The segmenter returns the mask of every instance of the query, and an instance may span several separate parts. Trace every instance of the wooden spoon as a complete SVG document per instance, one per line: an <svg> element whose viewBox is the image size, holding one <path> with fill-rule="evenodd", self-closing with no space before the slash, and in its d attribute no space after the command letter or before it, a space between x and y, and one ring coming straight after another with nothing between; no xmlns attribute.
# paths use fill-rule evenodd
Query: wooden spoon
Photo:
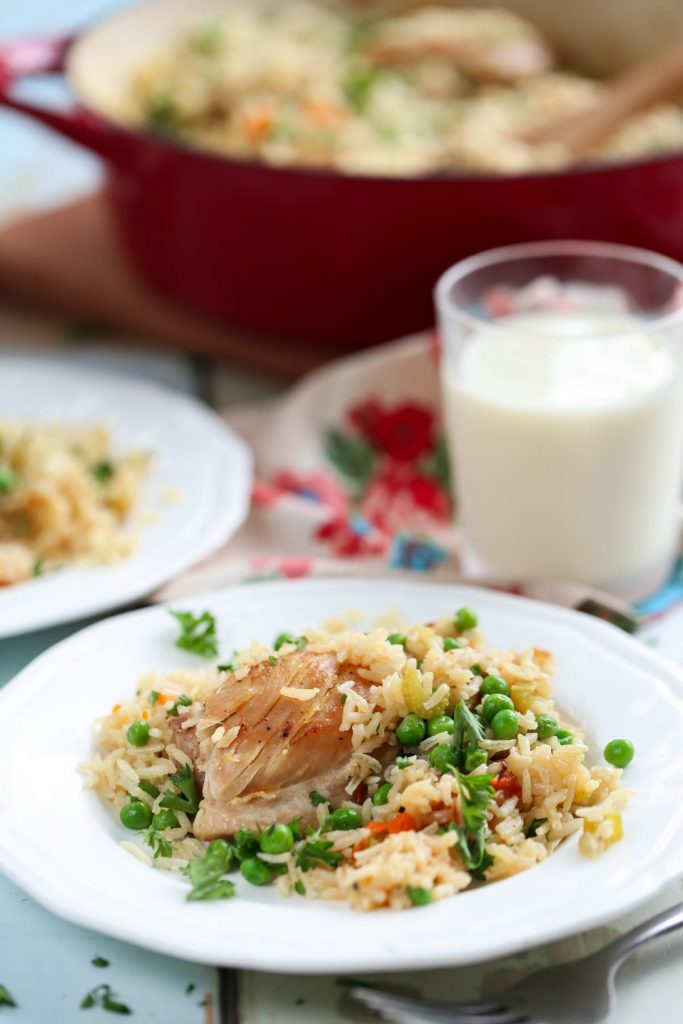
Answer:
<svg viewBox="0 0 683 1024"><path fill-rule="evenodd" d="M552 143L561 144L573 158L578 159L603 142L629 117L660 102L678 98L683 92L683 41L679 41L673 47L648 58L615 78L609 83L602 99L594 108L543 125L526 134L525 140L536 145Z"/></svg>

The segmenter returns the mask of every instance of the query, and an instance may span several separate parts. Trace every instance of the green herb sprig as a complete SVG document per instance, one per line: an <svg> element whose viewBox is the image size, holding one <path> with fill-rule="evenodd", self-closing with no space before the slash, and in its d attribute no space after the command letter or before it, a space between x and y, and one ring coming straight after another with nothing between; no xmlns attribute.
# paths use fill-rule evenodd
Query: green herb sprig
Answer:
<svg viewBox="0 0 683 1024"><path fill-rule="evenodd" d="M235 866L234 849L225 839L217 839L210 843L204 855L191 861L182 872L190 879L192 887L185 898L189 901L200 901L232 898L235 894L234 883L222 877Z"/></svg>
<svg viewBox="0 0 683 1024"><path fill-rule="evenodd" d="M199 802L194 776L191 767L187 764L181 766L175 775L170 777L169 781L176 789L177 793L166 792L159 803L161 807L182 811L190 816L197 813Z"/></svg>
<svg viewBox="0 0 683 1024"><path fill-rule="evenodd" d="M176 646L182 649L206 658L216 657L218 653L218 648L215 617L206 610L199 616L190 611L171 611L170 614L179 622L181 631L180 635L176 640Z"/></svg>

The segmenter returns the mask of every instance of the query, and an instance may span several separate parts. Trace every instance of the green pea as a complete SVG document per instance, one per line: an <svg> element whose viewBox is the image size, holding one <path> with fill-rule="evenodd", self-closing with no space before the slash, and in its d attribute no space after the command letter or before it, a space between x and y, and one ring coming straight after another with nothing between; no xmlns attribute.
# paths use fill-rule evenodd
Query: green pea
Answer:
<svg viewBox="0 0 683 1024"><path fill-rule="evenodd" d="M294 837L291 829L288 825L276 823L272 825L260 834L259 840L259 844L261 851L267 854L279 854L287 852L292 849L294 842Z"/></svg>
<svg viewBox="0 0 683 1024"><path fill-rule="evenodd" d="M510 688L508 683L501 677L494 675L489 675L483 680L479 691L482 696L484 696L496 693L510 696Z"/></svg>
<svg viewBox="0 0 683 1024"><path fill-rule="evenodd" d="M455 628L460 632L468 631L475 628L478 624L478 617L476 612L470 607L464 606L459 609L455 614L454 619Z"/></svg>
<svg viewBox="0 0 683 1024"><path fill-rule="evenodd" d="M519 722L515 711L506 708L496 713L491 722L491 728L494 738L499 740L515 738L518 734L519 730Z"/></svg>
<svg viewBox="0 0 683 1024"><path fill-rule="evenodd" d="M411 747L416 746L425 738L427 731L426 721L414 714L409 714L401 721L396 729L395 734L400 743L405 747Z"/></svg>
<svg viewBox="0 0 683 1024"><path fill-rule="evenodd" d="M372 797L372 803L376 806L381 806L388 803L389 793L392 788L392 784L387 782L378 787Z"/></svg>
<svg viewBox="0 0 683 1024"><path fill-rule="evenodd" d="M469 773L473 771L478 767L487 763L488 756L485 750L477 749L476 750L470 751L465 755L465 771Z"/></svg>
<svg viewBox="0 0 683 1024"><path fill-rule="evenodd" d="M387 640L390 644L395 645L405 646L407 642L407 638L404 634L398 633L391 633L387 638Z"/></svg>
<svg viewBox="0 0 683 1024"><path fill-rule="evenodd" d="M546 739L557 734L558 726L557 720L552 716L545 714L540 714L536 716L537 732L539 739Z"/></svg>
<svg viewBox="0 0 683 1024"><path fill-rule="evenodd" d="M504 710L514 711L514 704L510 697L501 693L493 693L485 696L482 707L482 715L487 721L491 722L496 714Z"/></svg>
<svg viewBox="0 0 683 1024"><path fill-rule="evenodd" d="M127 828L134 830L141 830L146 828L150 825L153 816L151 810L148 805L137 799L131 799L121 810L119 815L121 823Z"/></svg>
<svg viewBox="0 0 683 1024"><path fill-rule="evenodd" d="M633 759L635 751L633 745L630 741L623 739L616 739L609 742L604 749L604 756L606 761L614 766L622 769L627 767Z"/></svg>
<svg viewBox="0 0 683 1024"><path fill-rule="evenodd" d="M413 887L407 887L407 894L413 906L423 906L431 903L433 896L432 890L427 888Z"/></svg>
<svg viewBox="0 0 683 1024"><path fill-rule="evenodd" d="M572 733L568 730L562 729L558 729L556 733L556 737L561 745L570 745L573 743L574 737Z"/></svg>
<svg viewBox="0 0 683 1024"><path fill-rule="evenodd" d="M174 812L169 809L162 809L153 816L153 828L158 831L162 831L165 829L179 827L179 822Z"/></svg>
<svg viewBox="0 0 683 1024"><path fill-rule="evenodd" d="M329 824L330 830L350 830L362 827L362 819L360 811L356 808L342 807L335 810L329 817Z"/></svg>
<svg viewBox="0 0 683 1024"><path fill-rule="evenodd" d="M257 857L248 857L241 862L240 869L242 875L246 881L253 885L260 886L270 883L274 877L274 873L268 865Z"/></svg>
<svg viewBox="0 0 683 1024"><path fill-rule="evenodd" d="M128 728L126 734L129 743L136 747L142 747L147 744L149 737L149 725L142 719L131 724Z"/></svg>
<svg viewBox="0 0 683 1024"><path fill-rule="evenodd" d="M459 640L453 637L445 637L443 641L443 650L446 652L456 649L462 649L465 645Z"/></svg>
<svg viewBox="0 0 683 1024"><path fill-rule="evenodd" d="M455 766L455 752L453 746L448 743L443 743L433 748L429 754L429 760L433 767L443 773L451 766Z"/></svg>
<svg viewBox="0 0 683 1024"><path fill-rule="evenodd" d="M454 720L450 717L446 715L441 715L427 721L427 736L433 736L445 732L452 735L454 731Z"/></svg>

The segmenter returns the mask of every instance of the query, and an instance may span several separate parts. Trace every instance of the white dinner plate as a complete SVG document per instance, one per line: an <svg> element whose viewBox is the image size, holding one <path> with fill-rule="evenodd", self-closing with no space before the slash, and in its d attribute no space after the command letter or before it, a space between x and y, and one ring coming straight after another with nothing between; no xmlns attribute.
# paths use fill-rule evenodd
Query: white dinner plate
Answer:
<svg viewBox="0 0 683 1024"><path fill-rule="evenodd" d="M183 603L198 612L208 608L218 617L221 656L255 637L269 642L281 629L296 630L357 607L368 621L393 605L410 620L425 621L467 603L478 610L482 629L493 647L541 645L557 654L556 699L563 710L586 728L592 757L598 761L604 744L614 737L631 738L637 753L623 780L636 791L624 815L625 837L594 862L579 854L575 835L545 862L520 875L421 908L360 914L341 904L281 897L271 888L254 888L236 875L237 897L226 901L188 903L186 879L145 866L118 845L126 832L93 793L85 790L75 764L91 754L91 720L134 691L137 677L152 668L203 667L203 660L174 649L175 624L163 606L134 612L91 626L45 652L0 692L4 772L0 804L0 869L52 911L80 924L165 953L208 963L295 973L392 970L466 964L509 953L599 925L649 898L682 870L683 820L683 673L665 659L613 627L578 613L488 591L440 584L326 580L261 584L218 592Z"/></svg>
<svg viewBox="0 0 683 1024"><path fill-rule="evenodd" d="M141 448L151 454L150 470L130 522L140 536L134 554L112 565L88 567L65 567L32 580L0 589L0 638L65 622L121 606L145 596L170 578L217 550L242 523L247 513L251 480L251 458L247 446L213 412L194 399L163 386L144 383L125 377L68 366L56 360L7 356L0 358L0 417L34 422L103 423L110 431L115 452Z"/></svg>

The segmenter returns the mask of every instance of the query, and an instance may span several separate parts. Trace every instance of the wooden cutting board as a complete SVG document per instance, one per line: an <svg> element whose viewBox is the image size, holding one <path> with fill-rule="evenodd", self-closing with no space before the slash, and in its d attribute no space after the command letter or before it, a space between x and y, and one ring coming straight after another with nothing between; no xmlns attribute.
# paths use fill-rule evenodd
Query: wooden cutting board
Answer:
<svg viewBox="0 0 683 1024"><path fill-rule="evenodd" d="M114 327L151 342L233 364L284 380L293 380L336 355L328 349L319 350L217 324L169 303L138 278L127 262L111 220L105 194L100 192L72 204L12 222L0 230L0 297L78 321Z"/></svg>

